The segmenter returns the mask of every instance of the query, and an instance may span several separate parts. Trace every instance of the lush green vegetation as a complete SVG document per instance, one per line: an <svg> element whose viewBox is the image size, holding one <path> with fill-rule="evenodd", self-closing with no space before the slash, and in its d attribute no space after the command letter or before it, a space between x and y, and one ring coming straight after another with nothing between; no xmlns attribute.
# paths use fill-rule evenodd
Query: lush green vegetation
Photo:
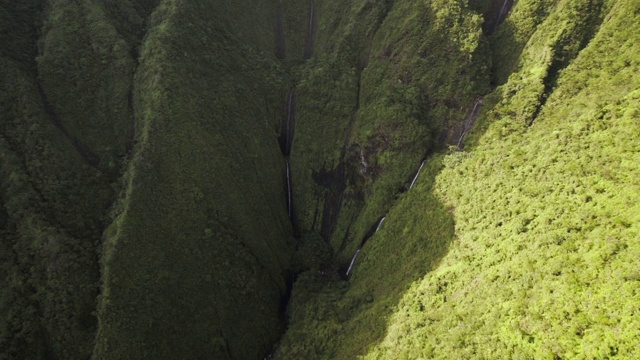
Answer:
<svg viewBox="0 0 640 360"><path fill-rule="evenodd" d="M319 358L323 359L352 358L364 353L368 347L384 338L385 323L408 286L437 265L455 236L453 218L441 202L433 193L432 188L436 175L442 167L441 161L432 161L422 172L420 184L407 193L403 194L389 213L384 225L377 234L372 237L357 258L357 265L350 280L338 280L333 273L313 271L303 273L294 286L292 299L289 307L290 325L276 353L276 358L294 359L299 358Z"/></svg>
<svg viewBox="0 0 640 360"><path fill-rule="evenodd" d="M485 97L481 117L463 152L455 149L433 156L416 186L395 201L380 232L366 243L349 283L326 279L324 283L303 278L294 289L291 327L278 351L279 358L315 358L348 359L360 356L373 359L462 358L638 358L639 325L636 308L640 286L638 274L640 184L638 178L640 115L638 44L640 4L631 2L562 1L546 4L534 1L519 1L502 27L489 39L492 49L510 48L494 52L494 81L504 84ZM510 28L522 31L509 34Z"/></svg>
<svg viewBox="0 0 640 360"><path fill-rule="evenodd" d="M205 356L216 358L255 358L267 353L281 330L278 315L280 295L285 292L284 273L289 267L292 248L288 241L290 232L281 190L283 166L269 112L278 105L279 94L273 93L273 64L259 54L260 47L251 48L210 23L215 4L180 6L169 2L161 4L151 17L156 26L147 33L136 78L140 83L136 95L140 111L135 114L143 126L137 150L126 176L126 193L115 221L107 231L104 252L103 294L99 308L100 327L94 356L101 358L156 358L172 354L194 358Z"/></svg>
<svg viewBox="0 0 640 360"><path fill-rule="evenodd" d="M319 5L313 57L302 69L297 94L296 131L292 156L296 210L302 230L320 232L337 252L337 260L343 263L349 261L366 232L386 211L400 189L407 185L423 157L444 141L440 136L462 119L478 95L487 91L489 86L487 44L480 31L481 17L462 4L451 4L447 2L421 3L398 1L391 4L385 1L358 1L350 3L346 10L343 2L327 1Z"/></svg>
<svg viewBox="0 0 640 360"><path fill-rule="evenodd" d="M93 69L78 64L96 60L97 50L72 42L64 45L54 39L70 24L62 20L53 27L46 21L39 1L16 2L2 1L2 56L0 56L0 197L3 210L1 262L0 262L0 359L34 359L56 356L61 358L86 358L91 354L98 322L95 317L96 299L99 290L99 265L96 247L115 194L112 184L116 179L112 170L120 164L110 166L89 166L69 138L56 128L53 114L47 111L41 93L52 96L49 100L59 119L68 119L64 110L53 105L54 98L70 104L72 99L87 100L87 88L69 87L59 94L56 86L69 80L78 81L90 76L113 76L119 65L116 63ZM94 130L81 131L82 123L95 112L97 121L105 120L102 113L111 99L99 90L91 101L85 101L81 118L63 122L67 132L81 143L90 144L91 150L103 157L115 156L126 139L118 139L119 134L108 128L100 136L113 141L110 149L101 149ZM54 56L56 47L65 46L60 58L66 58L66 67L78 66L75 72L48 71L54 68L50 65L59 59ZM127 116L117 116L107 110L104 114L116 124ZM74 36L85 37L90 31L88 28L75 28ZM50 15L62 11L62 7L48 8ZM112 33L106 31L100 41L108 42ZM39 26L47 27L46 33L40 36ZM104 25L96 18L96 26Z"/></svg>
<svg viewBox="0 0 640 360"><path fill-rule="evenodd" d="M273 1L81 0L0 2L0 359L64 359L263 358L277 344L275 359L538 358L542 359L639 358L640 225L640 2L633 0L518 0L498 26L503 0L435 0ZM291 153L296 239L287 212L284 158L278 145L290 90L295 88L295 134ZM462 149L456 147L463 122L480 96L483 105ZM340 277L368 235L348 280ZM427 162L412 189L409 184L424 158ZM289 281L298 274L285 312ZM386 214L384 225L373 235L376 223ZM313 3L312 37L308 34Z"/></svg>
<svg viewBox="0 0 640 360"><path fill-rule="evenodd" d="M238 8L222 1L191 5L174 2L87 2L2 3L3 32L11 34L2 50L0 169L2 176L2 260L0 308L0 358L28 358L102 359L183 357L256 358L266 354L281 333L280 298L286 291L284 273L289 270L293 248L282 188L284 168L276 140L281 118L279 103L284 94L283 73L273 55L274 3L254 1ZM243 23L229 20L245 17Z"/></svg>

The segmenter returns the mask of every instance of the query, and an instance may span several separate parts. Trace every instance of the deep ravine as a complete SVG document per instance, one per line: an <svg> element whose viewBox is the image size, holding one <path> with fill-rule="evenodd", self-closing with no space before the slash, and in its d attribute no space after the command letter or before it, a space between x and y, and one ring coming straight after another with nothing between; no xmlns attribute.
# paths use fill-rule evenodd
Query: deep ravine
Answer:
<svg viewBox="0 0 640 360"><path fill-rule="evenodd" d="M457 146L460 150L463 146L464 139L466 135L472 128L479 114L479 111L482 104L482 97L478 97L474 103L470 112L462 121L462 130L457 142ZM351 260L347 269L343 276L345 278L349 278L353 270L357 258L367 241L380 230L387 216L386 213L377 223L374 231L364 236L359 246ZM407 191L413 188L424 166L427 159L423 159L421 163L414 176L413 176Z"/></svg>

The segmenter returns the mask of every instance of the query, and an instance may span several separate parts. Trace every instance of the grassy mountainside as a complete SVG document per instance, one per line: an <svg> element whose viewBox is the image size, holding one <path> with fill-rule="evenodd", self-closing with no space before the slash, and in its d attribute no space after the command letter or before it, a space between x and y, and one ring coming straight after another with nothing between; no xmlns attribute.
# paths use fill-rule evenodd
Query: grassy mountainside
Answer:
<svg viewBox="0 0 640 360"><path fill-rule="evenodd" d="M254 358L266 354L280 332L279 311L280 295L285 292L284 271L289 268L291 247L288 242L290 231L281 191L283 167L269 111L277 106L279 97L267 78L274 63L262 59L261 49L248 47L223 29L216 29L211 17L217 4L177 6L170 2L161 4L152 16L156 25L147 35L136 77L142 89L134 96L142 106L136 114L143 126L137 150L126 175L127 187L120 214L106 232L104 255L104 290L99 309L100 324L95 355L99 358L155 358L172 354L189 357Z"/></svg>
<svg viewBox="0 0 640 360"><path fill-rule="evenodd" d="M563 1L548 3L522 0L515 5L509 18L490 38L496 81L504 83L485 97L480 118L463 151L455 149L432 157L414 188L399 197L390 210L383 228L364 246L349 282L328 279L318 274L306 274L294 290L291 308L292 324L279 349L278 358L317 358L348 359L360 356L373 359L460 358L637 358L638 328L638 234L640 185L637 180L639 119L638 74L638 2ZM505 46L516 52L502 59ZM538 14L532 18L522 14Z"/></svg>
<svg viewBox="0 0 640 360"><path fill-rule="evenodd" d="M280 300L286 289L284 273L289 269L292 246L283 192L284 165L277 144L283 76L274 56L275 4L252 1L236 7L222 1L194 4L173 1L105 2L88 0L68 2L2 2L2 18L0 170L2 174L0 337L0 358L29 358L102 359L182 357L256 358L267 353L281 332Z"/></svg>
<svg viewBox="0 0 640 360"><path fill-rule="evenodd" d="M445 156L446 169L438 176L436 192L453 210L458 238L438 269L413 284L389 321L387 337L367 356L371 358L413 358L421 356L446 357L450 354L458 357L507 358L637 358L638 320L635 308L638 300L638 202L640 187L637 181L638 145L638 40L638 3L618 2L603 14L603 22L592 40L560 74L537 118L530 127L524 127L506 93L497 92L507 103L488 112L484 120L488 127L472 151ZM563 15L570 17L575 4L560 3L557 12L546 20L546 24ZM504 88L520 79L514 75Z"/></svg>
<svg viewBox="0 0 640 360"><path fill-rule="evenodd" d="M639 263L640 145L640 2L633 0L481 0L227 1L129 0L0 1L0 359L260 359L278 345L271 359L550 358L638 358L640 283ZM293 182L293 227L287 213L285 155L289 157ZM295 115L293 143L290 152L280 149L289 108ZM349 280L338 277L362 245ZM472 131L460 143L460 136L473 121L473 109L480 109ZM287 307L290 271L299 272ZM427 160L413 187L409 186L422 160ZM384 215L387 219L375 235L375 226Z"/></svg>
<svg viewBox="0 0 640 360"><path fill-rule="evenodd" d="M107 104L124 100L127 95L114 91L113 98L98 90L88 102L83 80L92 77L125 77L132 69L118 60L122 53L108 54L109 62L94 68L88 66L99 59L99 47L84 43L72 42L64 45L58 40L73 18L67 16L53 27L50 20L63 12L63 6L49 6L37 1L17 2L2 2L2 39L0 109L0 163L3 215L0 310L0 356L7 359L56 357L63 358L85 358L91 355L97 322L94 314L99 287L99 259L96 247L100 240L107 213L115 195L112 185L116 178L117 165L109 164L116 155L122 157L127 136L109 127L99 136L91 130L81 132L81 126L89 121L104 122L108 116L113 124L127 126L126 102L112 108ZM106 30L99 40L101 45L117 40ZM84 104L82 112L65 107L75 99ZM74 36L86 36L90 30L80 25L74 31ZM113 141L112 148L103 148L104 142L94 141L98 136ZM60 93L58 85L79 81L78 86L70 86ZM56 48L63 46L60 52L66 63L60 65ZM106 24L99 19L92 19L98 27ZM66 104L63 109L54 100Z"/></svg>

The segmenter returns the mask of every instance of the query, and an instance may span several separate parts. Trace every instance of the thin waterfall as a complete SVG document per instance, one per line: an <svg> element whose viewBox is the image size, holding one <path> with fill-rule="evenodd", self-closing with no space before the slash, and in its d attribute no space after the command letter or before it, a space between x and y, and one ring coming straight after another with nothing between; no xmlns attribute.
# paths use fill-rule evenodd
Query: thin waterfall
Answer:
<svg viewBox="0 0 640 360"><path fill-rule="evenodd" d="M294 114L293 113L293 90L291 90L289 94L287 112L287 119L285 133L285 154L288 156L291 150L292 136L292 123Z"/></svg>
<svg viewBox="0 0 640 360"><path fill-rule="evenodd" d="M477 116L477 113L480 105L482 101L482 98L478 98L475 102L472 110L468 117L467 117L463 123L463 129L461 134L457 143L457 147L460 148L463 142L464 138L466 134L471 128Z"/></svg>
<svg viewBox="0 0 640 360"><path fill-rule="evenodd" d="M309 59L311 56L312 49L313 43L313 37L314 15L314 0L310 1L310 10L309 25L307 38L307 42L305 48L304 59Z"/></svg>
<svg viewBox="0 0 640 360"><path fill-rule="evenodd" d="M423 160L411 183L409 189L411 189L415 183L418 178L423 167L424 167L425 161Z"/></svg>
<svg viewBox="0 0 640 360"><path fill-rule="evenodd" d="M358 249L352 259L349 266L347 271L346 273L347 277L350 273L352 269L356 259L361 250L362 249Z"/></svg>
<svg viewBox="0 0 640 360"><path fill-rule="evenodd" d="M346 276L349 276L353 267L355 263L355 261L363 246L367 239L373 235L369 235L367 236L366 236L362 243L354 255L346 272ZM382 218L379 221L373 234L377 233L382 226L386 218L386 216Z"/></svg>
<svg viewBox="0 0 640 360"><path fill-rule="evenodd" d="M382 218L379 222L374 233L374 234L378 232L379 228L380 229L386 218L386 216Z"/></svg>
<svg viewBox="0 0 640 360"><path fill-rule="evenodd" d="M288 215L290 219L292 215L292 205L291 184L291 176L290 163L288 157L286 160L286 171L287 193L287 203Z"/></svg>
<svg viewBox="0 0 640 360"><path fill-rule="evenodd" d="M508 5L509 0L504 0L504 1L497 19L492 33L496 31L497 28L501 22L501 19L503 19L503 16L506 15L507 3Z"/></svg>

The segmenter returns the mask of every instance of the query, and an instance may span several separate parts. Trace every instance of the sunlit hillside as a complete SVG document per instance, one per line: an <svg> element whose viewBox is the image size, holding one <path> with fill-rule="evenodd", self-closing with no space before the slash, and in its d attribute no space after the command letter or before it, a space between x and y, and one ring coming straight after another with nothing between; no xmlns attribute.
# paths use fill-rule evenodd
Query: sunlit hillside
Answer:
<svg viewBox="0 0 640 360"><path fill-rule="evenodd" d="M640 333L640 0L268 0L226 1L130 0L0 1L0 360L43 359L639 359Z"/></svg>

